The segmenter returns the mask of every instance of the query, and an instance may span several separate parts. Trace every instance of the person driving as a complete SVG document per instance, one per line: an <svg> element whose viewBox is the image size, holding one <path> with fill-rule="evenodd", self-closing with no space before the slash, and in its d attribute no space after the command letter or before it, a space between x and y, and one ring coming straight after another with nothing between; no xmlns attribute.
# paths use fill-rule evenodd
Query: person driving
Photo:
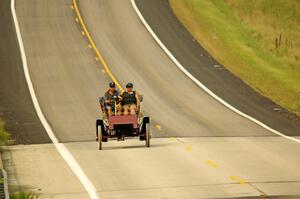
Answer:
<svg viewBox="0 0 300 199"><path fill-rule="evenodd" d="M120 103L118 102L119 96L119 91L115 88L116 86L114 82L110 82L109 85L109 89L105 92L104 96L104 100L105 108L107 111L109 116L113 115L115 110L115 108L117 108L118 114L121 114L121 109L115 106L115 100L117 100L116 104Z"/></svg>
<svg viewBox="0 0 300 199"><path fill-rule="evenodd" d="M136 111L139 110L140 102L139 96L136 91L133 91L133 85L132 83L128 83L126 86L126 91L123 92L121 96L122 103L124 112L124 115L128 115L130 111L130 114L136 114Z"/></svg>

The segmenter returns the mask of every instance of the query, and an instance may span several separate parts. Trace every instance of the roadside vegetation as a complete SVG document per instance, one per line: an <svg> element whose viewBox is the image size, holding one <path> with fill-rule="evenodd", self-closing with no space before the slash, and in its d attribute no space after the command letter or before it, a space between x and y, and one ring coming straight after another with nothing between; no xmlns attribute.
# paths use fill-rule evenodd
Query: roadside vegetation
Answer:
<svg viewBox="0 0 300 199"><path fill-rule="evenodd" d="M0 146L1 146L7 143L7 142L9 138L10 137L8 133L5 129L5 123L0 117ZM3 177L0 177L0 185L3 186L4 182L4 181Z"/></svg>
<svg viewBox="0 0 300 199"><path fill-rule="evenodd" d="M5 123L0 117L0 146L6 144L10 136L9 137L9 133L5 130Z"/></svg>
<svg viewBox="0 0 300 199"><path fill-rule="evenodd" d="M21 192L17 192L15 193L10 195L10 199L37 199L40 197L36 194L32 193Z"/></svg>
<svg viewBox="0 0 300 199"><path fill-rule="evenodd" d="M31 192L16 192L11 194L10 195L10 199L38 199L39 197L39 195ZM10 134L6 131L5 127L5 123L0 117L0 146L7 144L10 137ZM4 183L3 178L0 178L0 184L4 185L2 184Z"/></svg>
<svg viewBox="0 0 300 199"><path fill-rule="evenodd" d="M261 94L269 98L278 104L299 115L300 115L300 1L296 0L214 0L207 1L202 0L169 0L172 8L175 14L181 22L192 34L204 48L229 70Z"/></svg>

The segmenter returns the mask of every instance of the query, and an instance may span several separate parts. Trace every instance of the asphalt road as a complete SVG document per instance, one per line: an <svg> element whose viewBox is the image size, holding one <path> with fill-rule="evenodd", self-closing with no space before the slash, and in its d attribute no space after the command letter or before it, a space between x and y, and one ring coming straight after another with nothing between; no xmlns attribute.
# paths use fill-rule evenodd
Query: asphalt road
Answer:
<svg viewBox="0 0 300 199"><path fill-rule="evenodd" d="M11 139L15 140L15 142L20 144L49 143L50 140L39 120L34 109L25 79L20 53L12 17L10 10L10 0L0 0L0 25L1 29L0 34L0 116L6 123L6 128L11 134Z"/></svg>
<svg viewBox="0 0 300 199"><path fill-rule="evenodd" d="M152 118L154 122L162 126L163 131L156 135L160 137L169 136L267 136L272 135L264 129L234 113L209 96L184 75L164 53L160 48L153 40L151 36L141 24L135 12L133 12L130 2L124 1L88 1L80 1L82 13L98 47L107 61L113 72L123 85L129 81L133 82L137 90L145 95L145 110Z"/></svg>
<svg viewBox="0 0 300 199"><path fill-rule="evenodd" d="M263 195L300 195L300 174L297 170L300 162L300 151L299 144L270 133L261 127L234 113L216 101L199 88L175 66L158 46L144 27L133 9L129 0L100 0L80 1L80 9L87 26L103 56L113 73L123 85L129 81L133 82L137 90L145 95L145 112L151 116L153 121L152 130L154 137L151 148L145 148L143 143L136 140L104 143L104 151L97 151L97 144L94 140L94 123L99 113L97 97L104 92L110 79L107 74L102 72L103 68L95 59L94 53L88 46L86 38L82 36L79 24L75 22L70 0L17 0L17 13L24 42L31 78L42 110L59 141L66 145L95 187L100 198L205 198L252 197ZM16 186L25 187L42 193L45 198L87 198L78 181L51 145L14 146L8 149L7 162L12 161L10 179L16 178ZM52 176L49 182L49 166ZM161 125L160 131L155 125Z"/></svg>
<svg viewBox="0 0 300 199"><path fill-rule="evenodd" d="M230 72L221 64L212 57L183 26L178 20L174 14L167 0L136 0L136 4L142 13L145 19L149 24L153 30L168 49L185 68L195 77L217 95L230 104L239 110L253 117L279 131L287 135L296 136L300 136L300 117L286 110L273 102L269 99L264 97L255 91L245 83Z"/></svg>

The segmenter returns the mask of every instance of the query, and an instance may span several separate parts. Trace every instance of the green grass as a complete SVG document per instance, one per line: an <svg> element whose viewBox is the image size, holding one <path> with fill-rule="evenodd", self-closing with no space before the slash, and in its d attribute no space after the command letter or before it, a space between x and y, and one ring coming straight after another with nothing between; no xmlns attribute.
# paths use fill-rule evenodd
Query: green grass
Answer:
<svg viewBox="0 0 300 199"><path fill-rule="evenodd" d="M38 199L39 197L37 194L24 192L18 192L14 193L10 195L10 199Z"/></svg>
<svg viewBox="0 0 300 199"><path fill-rule="evenodd" d="M169 0L172 8L174 12L181 22L206 49L221 63L233 73L245 82L263 95L268 97L275 102L291 111L300 115L300 100L298 96L300 89L300 65L299 61L300 51L300 1L294 0L191 0ZM279 40L281 34L281 40L280 45L275 46L275 39Z"/></svg>
<svg viewBox="0 0 300 199"><path fill-rule="evenodd" d="M6 144L10 136L9 134L5 129L5 123L0 117L0 145L2 145Z"/></svg>

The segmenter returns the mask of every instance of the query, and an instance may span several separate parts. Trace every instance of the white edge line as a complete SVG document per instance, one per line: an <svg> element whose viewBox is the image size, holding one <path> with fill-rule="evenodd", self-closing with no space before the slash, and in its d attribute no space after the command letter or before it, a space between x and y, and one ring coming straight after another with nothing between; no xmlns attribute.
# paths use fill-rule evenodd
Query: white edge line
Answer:
<svg viewBox="0 0 300 199"><path fill-rule="evenodd" d="M11 10L13 18L17 36L18 41L20 49L23 66L25 76L33 103L39 118L43 125L48 135L59 153L71 169L78 178L88 193L91 199L98 199L98 197L96 193L96 190L94 186L83 171L73 156L63 143L59 143L50 126L49 125L42 112L35 93L32 82L30 77L27 63L27 59L25 53L23 42L16 13L15 8L15 0L11 0Z"/></svg>
<svg viewBox="0 0 300 199"><path fill-rule="evenodd" d="M2 168L4 183L4 187L5 199L9 199L10 197L8 186L8 179L7 172L3 169Z"/></svg>
<svg viewBox="0 0 300 199"><path fill-rule="evenodd" d="M225 106L234 112L248 119L266 129L275 134L283 137L296 142L300 143L300 140L290 136L288 136L274 129L246 114L240 111L226 102L215 94L205 86L197 79L183 67L180 63L160 40L158 37L151 28L146 21L138 8L135 2L135 0L131 0L131 3L133 7L140 19L143 24L150 33L154 39L167 55L183 73L186 75L197 85L211 96Z"/></svg>

